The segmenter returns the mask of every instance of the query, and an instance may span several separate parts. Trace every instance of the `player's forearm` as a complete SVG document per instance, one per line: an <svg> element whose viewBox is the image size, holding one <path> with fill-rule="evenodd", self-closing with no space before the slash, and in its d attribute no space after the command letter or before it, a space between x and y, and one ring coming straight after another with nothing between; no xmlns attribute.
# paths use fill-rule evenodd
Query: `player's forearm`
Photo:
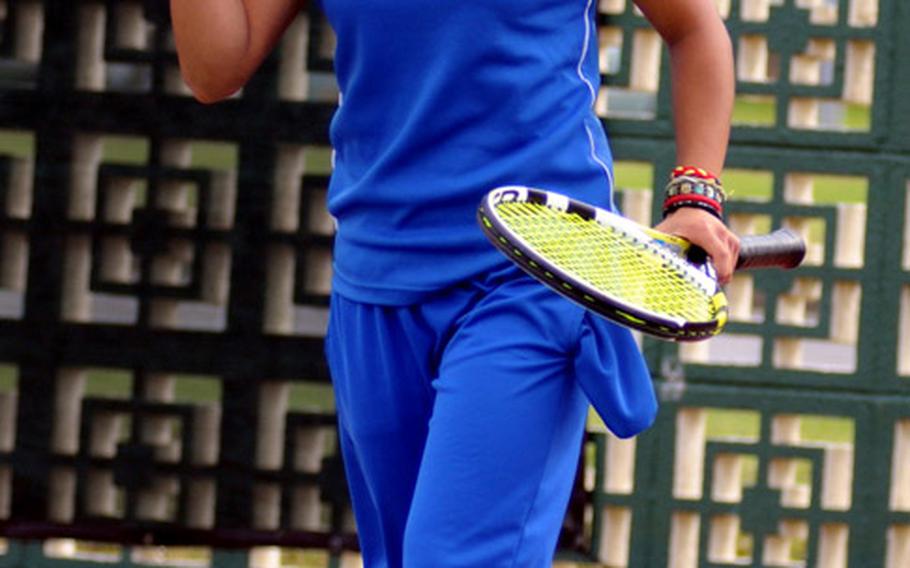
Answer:
<svg viewBox="0 0 910 568"><path fill-rule="evenodd" d="M271 49L301 6L301 0L170 0L172 21L181 70L184 78L198 99L204 102L212 102L228 97L242 87Z"/></svg>
<svg viewBox="0 0 910 568"><path fill-rule="evenodd" d="M732 50L729 38L720 19L703 22L699 28L691 30L670 43L674 121L676 136L678 164L698 166L719 174L723 166L727 148L734 97L735 83Z"/></svg>

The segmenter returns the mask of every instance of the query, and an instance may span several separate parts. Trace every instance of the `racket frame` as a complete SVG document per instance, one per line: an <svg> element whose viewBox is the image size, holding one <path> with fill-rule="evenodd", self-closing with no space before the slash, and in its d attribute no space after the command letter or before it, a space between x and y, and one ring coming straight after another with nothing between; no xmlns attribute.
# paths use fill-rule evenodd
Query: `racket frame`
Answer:
<svg viewBox="0 0 910 568"><path fill-rule="evenodd" d="M593 287L542 257L521 237L509 229L497 213L496 206L503 202L528 202L546 206L562 212L577 214L584 219L596 222L604 226L612 226L639 237L659 255L682 268L688 262L672 248L684 253L688 243L683 240L651 230L621 216L598 207L571 199L558 193L521 186L503 186L490 191L483 199L477 213L480 226L493 245L528 274L571 301L621 324L659 338L678 341L697 341L712 337L721 331L727 320L727 300L716 280L696 269L685 269L698 283L709 298L717 315L715 319L703 322L690 322L682 318L667 317L645 309L631 307L612 296ZM657 240L667 244L657 244Z"/></svg>

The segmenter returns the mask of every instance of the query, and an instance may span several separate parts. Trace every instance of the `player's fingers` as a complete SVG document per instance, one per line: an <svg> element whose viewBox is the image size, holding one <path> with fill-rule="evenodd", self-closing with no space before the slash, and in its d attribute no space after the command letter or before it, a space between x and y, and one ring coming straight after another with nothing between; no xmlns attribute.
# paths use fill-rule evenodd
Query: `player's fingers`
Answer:
<svg viewBox="0 0 910 568"><path fill-rule="evenodd" d="M732 232L722 225L720 226L715 234L711 246L712 250L706 250L713 260L718 280L721 284L725 284L730 281L737 261L739 250L739 240Z"/></svg>
<svg viewBox="0 0 910 568"><path fill-rule="evenodd" d="M704 230L691 237L686 237L694 244L702 248L710 258L715 270L718 281L722 284L727 282L731 278L733 263L729 247L724 237L723 230L719 229L714 223L707 225Z"/></svg>
<svg viewBox="0 0 910 568"><path fill-rule="evenodd" d="M682 208L671 214L655 228L659 230L683 237L704 250L711 259L716 271L719 282L723 284L729 281L732 275L738 255L739 245L738 238L720 221L706 212L698 209L690 208Z"/></svg>

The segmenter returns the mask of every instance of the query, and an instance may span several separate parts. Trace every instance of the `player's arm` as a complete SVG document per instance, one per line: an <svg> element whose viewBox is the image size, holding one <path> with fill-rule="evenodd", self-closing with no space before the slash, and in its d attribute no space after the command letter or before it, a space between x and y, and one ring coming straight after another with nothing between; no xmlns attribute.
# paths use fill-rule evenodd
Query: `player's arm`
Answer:
<svg viewBox="0 0 910 568"><path fill-rule="evenodd" d="M230 96L244 85L275 45L284 31L304 4L306 0L170 0L172 22L182 75L198 100L208 103L218 101Z"/></svg>
<svg viewBox="0 0 910 568"><path fill-rule="evenodd" d="M634 0L669 47L671 67L673 116L675 129L677 164L700 167L720 175L726 155L734 96L735 81L732 48L729 36L717 12L714 0ZM725 282L730 278L738 251L738 238L720 222L704 210L684 207L671 214L657 227L661 230L682 236L704 248L712 258L721 281Z"/></svg>

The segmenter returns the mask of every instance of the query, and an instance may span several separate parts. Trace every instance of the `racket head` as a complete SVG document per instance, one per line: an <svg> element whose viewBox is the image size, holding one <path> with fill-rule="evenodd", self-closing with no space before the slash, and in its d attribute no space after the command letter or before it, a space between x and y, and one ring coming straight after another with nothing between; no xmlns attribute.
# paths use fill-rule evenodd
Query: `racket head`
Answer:
<svg viewBox="0 0 910 568"><path fill-rule="evenodd" d="M521 186L505 186L490 191L483 199L478 209L478 221L483 231L494 246L531 276L565 297L590 310L616 322L659 338L678 341L696 341L710 338L721 331L727 320L727 300L708 267L695 265L686 260L688 241L647 228L609 211L549 191Z"/></svg>

